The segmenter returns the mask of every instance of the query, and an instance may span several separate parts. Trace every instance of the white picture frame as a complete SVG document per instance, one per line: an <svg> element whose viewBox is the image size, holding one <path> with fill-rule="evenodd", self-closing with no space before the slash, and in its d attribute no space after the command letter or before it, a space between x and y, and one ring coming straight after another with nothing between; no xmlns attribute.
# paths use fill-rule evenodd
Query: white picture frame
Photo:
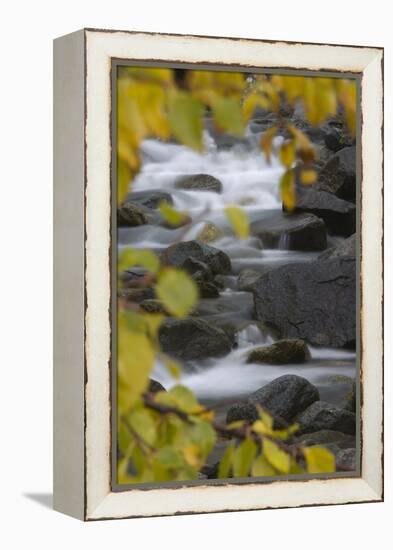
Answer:
<svg viewBox="0 0 393 550"><path fill-rule="evenodd" d="M82 520L151 516L381 501L383 497L383 96L383 52L382 48L279 42L213 37L171 35L85 29L54 40L54 178L55 200L54 269L55 273L54 352L54 508ZM197 485L173 488L161 487L115 491L111 484L111 337L111 105L111 74L112 60L124 60L247 67L291 71L356 73L360 80L361 140L360 201L360 284L359 327L361 338L360 377L360 419L361 460L359 476L292 481L279 480L267 483L225 484L207 485L202 481Z"/></svg>

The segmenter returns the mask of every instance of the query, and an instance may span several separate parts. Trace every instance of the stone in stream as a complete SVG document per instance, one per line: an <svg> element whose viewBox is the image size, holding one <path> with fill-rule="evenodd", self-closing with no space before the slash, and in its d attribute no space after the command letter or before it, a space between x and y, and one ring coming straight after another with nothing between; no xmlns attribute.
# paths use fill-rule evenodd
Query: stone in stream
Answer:
<svg viewBox="0 0 393 550"><path fill-rule="evenodd" d="M255 405L259 405L274 417L274 419L280 421L291 422L298 413L305 410L310 405L319 399L319 393L317 388L304 378L297 375L284 375L272 381L250 395L244 402L236 403L229 408L227 415L227 424L236 420L246 420L252 422L258 418L258 413Z"/></svg>
<svg viewBox="0 0 393 550"><path fill-rule="evenodd" d="M340 150L328 160L319 173L317 187L318 189L332 193L338 197L346 200L355 201L356 197L356 146L351 146Z"/></svg>
<svg viewBox="0 0 393 550"><path fill-rule="evenodd" d="M213 223L208 222L207 221L195 239L201 242L206 243L212 242L220 238L224 235L223 231Z"/></svg>
<svg viewBox="0 0 393 550"><path fill-rule="evenodd" d="M336 456L336 464L337 470L346 471L356 470L356 448L349 448L347 449L343 449L338 452Z"/></svg>
<svg viewBox="0 0 393 550"><path fill-rule="evenodd" d="M281 338L300 338L318 346L336 347L353 346L356 340L356 260L350 257L287 265L273 270L262 276L254 285L254 298L256 318L268 324L277 330Z"/></svg>
<svg viewBox="0 0 393 550"><path fill-rule="evenodd" d="M329 429L323 429L315 432L307 433L297 436L295 435L295 442L307 447L317 445L335 444L340 449L345 449L355 447L355 436L338 431Z"/></svg>
<svg viewBox="0 0 393 550"><path fill-rule="evenodd" d="M129 193L123 203L131 202L130 201L139 205L152 209L157 209L162 201L166 201L171 204L173 204L173 200L170 194L164 191L157 189L151 189L153 190L141 191L136 191Z"/></svg>
<svg viewBox="0 0 393 550"><path fill-rule="evenodd" d="M259 237L266 248L281 248L289 250L310 251L321 251L327 248L327 238L326 227L324 221L316 216L308 213L290 214L278 212L266 217L262 219L251 223L251 233Z"/></svg>
<svg viewBox="0 0 393 550"><path fill-rule="evenodd" d="M337 246L329 248L321 254L319 255L318 259L322 260L336 258L347 257L347 256L355 258L356 256L356 245L357 241L356 237L356 233L355 233L349 237L341 242Z"/></svg>
<svg viewBox="0 0 393 550"><path fill-rule="evenodd" d="M118 208L117 215L118 226L129 227L133 227L147 224L148 220L146 214L144 210L141 206L136 203L132 202L125 202Z"/></svg>
<svg viewBox="0 0 393 550"><path fill-rule="evenodd" d="M348 237L356 231L356 208L354 204L339 198L332 194L325 191L321 191L314 188L304 188L299 186L296 190L296 203L295 212L303 212L315 214L319 218L323 220L330 234L344 236Z"/></svg>
<svg viewBox="0 0 393 550"><path fill-rule="evenodd" d="M255 282L265 273L266 273L272 269L274 269L274 265L261 266L261 267L258 271L253 269L243 269L239 274L237 282L237 290L242 291L252 292Z"/></svg>
<svg viewBox="0 0 393 550"><path fill-rule="evenodd" d="M218 193L222 192L222 182L213 176L206 174L201 173L188 176L180 179L175 182L175 188L194 191L209 191Z"/></svg>
<svg viewBox="0 0 393 550"><path fill-rule="evenodd" d="M356 418L355 414L347 410L335 406L323 401L315 401L305 410L298 415L296 421L299 425L299 433L304 433L315 432L321 430L336 430L347 434L354 435L356 431Z"/></svg>
<svg viewBox="0 0 393 550"><path fill-rule="evenodd" d="M210 357L220 357L228 354L231 350L234 343L225 331L202 319L190 318L178 320L176 319L169 319L163 322L159 334L159 340L161 345L162 351L177 358L188 360L202 359Z"/></svg>
<svg viewBox="0 0 393 550"><path fill-rule="evenodd" d="M247 356L247 363L263 363L279 365L294 363L303 363L311 358L310 352L307 345L303 339L284 339L276 342L271 345L252 349Z"/></svg>
<svg viewBox="0 0 393 550"><path fill-rule="evenodd" d="M186 261L191 258L198 261L205 263L214 275L221 274L229 274L231 271L231 262L227 254L220 250L209 245L194 240L173 244L162 253L162 260L164 264L173 266L183 268Z"/></svg>

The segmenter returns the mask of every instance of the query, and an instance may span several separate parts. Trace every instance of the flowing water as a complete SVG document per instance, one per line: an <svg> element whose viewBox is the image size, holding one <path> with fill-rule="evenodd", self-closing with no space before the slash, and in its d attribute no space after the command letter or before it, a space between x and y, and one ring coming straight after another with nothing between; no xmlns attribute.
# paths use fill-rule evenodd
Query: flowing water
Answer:
<svg viewBox="0 0 393 550"><path fill-rule="evenodd" d="M269 165L251 139L249 147L234 146L229 150L218 150L212 138L205 134L206 150L203 154L196 153L181 145L160 143L154 140L146 140L142 145L143 167L133 184L133 191L158 189L169 192L177 209L188 211L193 219L200 220L186 236L186 241L195 238L206 221L212 222L223 231L223 237L213 243L215 247L225 251L232 260L233 275L225 278L226 288L217 299L201 300L201 317L238 321L240 329L237 335L237 347L226 357L191 362L186 365L181 381L191 388L202 401L232 400L244 396L283 374L297 374L305 377L319 387L322 398L328 395L332 377L355 376L355 353L345 350L310 348L312 358L308 363L279 366L247 364L245 358L247 351L253 347L271 344L274 340L273 335L252 321L253 315L252 293L237 291L237 274L244 268L255 269L301 261L312 261L318 254L312 253L287 251L285 239L281 239L277 249L265 249L260 240L254 237L241 241L234 237L223 212L224 207L231 204L242 205L252 221L281 211L278 182L283 169L274 155ZM183 229L171 229L150 225L119 229L119 248L129 246L159 250L165 248L176 239ZM174 184L179 177L199 173L204 173L217 177L223 184L223 193L175 189ZM157 364L153 376L168 389L174 382L161 364Z"/></svg>

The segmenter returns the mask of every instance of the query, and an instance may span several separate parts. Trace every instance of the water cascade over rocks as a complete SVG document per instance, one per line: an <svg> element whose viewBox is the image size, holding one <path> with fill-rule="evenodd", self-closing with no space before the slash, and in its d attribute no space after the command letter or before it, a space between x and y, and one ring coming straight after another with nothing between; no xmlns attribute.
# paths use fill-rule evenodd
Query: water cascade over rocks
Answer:
<svg viewBox="0 0 393 550"><path fill-rule="evenodd" d="M224 147L206 131L205 136L206 150L201 155L181 145L147 139L142 145L143 165L125 202L129 204L119 217L118 242L119 250L127 247L150 248L159 254L163 263L185 268L202 289L200 302L187 320L165 320L160 337L161 345L166 352L181 360L183 367L181 382L190 387L202 402L215 407L219 418L254 418L255 402L259 399L285 420L301 419L304 433L339 434L334 441L344 440L340 433L354 434L354 411L344 407L343 403L357 403L348 396L356 374L356 273L354 225L355 215L352 156L356 147L335 145L334 150L326 149L322 157L327 159L321 183L312 190L299 193L299 210L294 214L283 212L278 183L283 169L274 153L270 165L261 153L258 144L260 135L252 132L264 126L253 121L245 138ZM177 243L185 228L165 228L157 208L162 197L177 209L186 212L197 223L186 233L185 242ZM235 204L243 207L251 220L251 234L247 240L240 241L234 236L224 213L224 207ZM270 350L256 352L283 339L287 341L284 360L264 361ZM157 362L152 378L168 389L174 383L164 366ZM153 296L149 295L143 308L160 308ZM276 147L283 138L277 137L274 142ZM125 278L137 275L125 273ZM318 443L317 435L312 441Z"/></svg>

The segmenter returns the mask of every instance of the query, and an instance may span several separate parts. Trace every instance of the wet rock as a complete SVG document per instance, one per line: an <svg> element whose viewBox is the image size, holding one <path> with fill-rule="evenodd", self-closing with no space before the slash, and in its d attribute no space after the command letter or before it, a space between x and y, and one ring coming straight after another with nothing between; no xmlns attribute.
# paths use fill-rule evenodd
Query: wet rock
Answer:
<svg viewBox="0 0 393 550"><path fill-rule="evenodd" d="M317 186L320 190L335 194L338 197L346 200L355 201L356 197L356 147L352 146L340 150L331 158L328 161L320 171Z"/></svg>
<svg viewBox="0 0 393 550"><path fill-rule="evenodd" d="M167 314L167 313L161 301L157 299L147 299L140 303L140 308L148 313L160 313Z"/></svg>
<svg viewBox="0 0 393 550"><path fill-rule="evenodd" d="M221 274L227 274L231 272L231 262L228 256L222 251L209 245L196 241L179 242L171 246L164 251L162 255L162 259L165 264L182 268L185 262L190 258L194 260L200 261L205 263L214 275Z"/></svg>
<svg viewBox="0 0 393 550"><path fill-rule="evenodd" d="M155 298L155 294L154 289L150 288L123 288L118 291L118 296L126 300L127 302L131 302L140 303L146 300L150 300Z"/></svg>
<svg viewBox="0 0 393 550"><path fill-rule="evenodd" d="M298 214L275 213L251 224L251 233L259 237L266 248L281 248L289 250L314 251L320 251L326 249L327 243L326 227L323 220L311 214L302 213Z"/></svg>
<svg viewBox="0 0 393 550"><path fill-rule="evenodd" d="M183 265L183 269L189 273L198 286L201 298L215 298L219 297L219 291L214 281L213 274L209 267L203 262L190 257L185 261Z"/></svg>
<svg viewBox="0 0 393 550"><path fill-rule="evenodd" d="M163 385L159 382L153 379L150 379L149 383L148 390L150 393L156 393L162 391L166 391L166 390Z"/></svg>
<svg viewBox="0 0 393 550"><path fill-rule="evenodd" d="M312 188L308 188L298 187L296 191L296 205L295 212L301 212L312 213L324 221L329 232L334 235L349 236L353 234L356 230L356 208L354 204L339 198L330 193Z"/></svg>
<svg viewBox="0 0 393 550"><path fill-rule="evenodd" d="M284 375L267 384L249 396L244 402L233 405L229 408L227 415L227 422L243 419L251 421L256 419L258 416L255 405L259 405L263 408L279 421L291 422L297 414L319 399L319 390L304 378L296 375Z"/></svg>
<svg viewBox="0 0 393 550"><path fill-rule="evenodd" d="M356 470L356 448L350 448L346 449L343 449L338 452L336 456L336 466L337 470L346 471L351 471Z"/></svg>
<svg viewBox="0 0 393 550"><path fill-rule="evenodd" d="M353 145L353 139L346 130L345 125L329 124L324 127L324 142L326 146L330 151L337 152L342 149L349 146Z"/></svg>
<svg viewBox="0 0 393 550"><path fill-rule="evenodd" d="M160 190L152 189L154 190L142 191L137 191L129 193L125 199L124 203L130 202L138 204L138 205L153 209L157 209L161 201L166 201L171 204L173 204L173 200L170 194L166 192Z"/></svg>
<svg viewBox="0 0 393 550"><path fill-rule="evenodd" d="M323 429L315 432L310 433L306 433L302 435L295 437L296 443L307 447L317 445L335 444L339 449L344 449L353 447L355 444L355 437L351 435L346 434L339 431L327 429Z"/></svg>
<svg viewBox="0 0 393 550"><path fill-rule="evenodd" d="M270 325L277 330L280 338L302 338L315 345L336 347L353 346L356 339L356 261L351 258L338 258L324 261L286 265L273 270L259 278L254 285L254 298L256 318Z"/></svg>
<svg viewBox="0 0 393 550"><path fill-rule="evenodd" d="M310 352L307 345L304 340L298 339L282 339L269 346L259 347L250 351L247 356L247 363L263 363L280 365L294 363L303 363L311 358Z"/></svg>
<svg viewBox="0 0 393 550"><path fill-rule="evenodd" d="M320 390L321 400L326 401L336 406L355 412L356 404L356 395L355 380L351 377L338 374L336 375L330 375L320 379ZM330 367L326 365L328 369Z"/></svg>
<svg viewBox="0 0 393 550"><path fill-rule="evenodd" d="M201 299L202 298L218 298L219 296L219 291L215 284L210 282L202 282L198 284L198 286Z"/></svg>
<svg viewBox="0 0 393 550"><path fill-rule="evenodd" d="M223 330L202 319L192 318L183 319L181 320L171 319L165 320L160 329L159 336L159 340L163 351L175 357L185 360L203 359L209 357L219 357L225 355L230 352L234 343Z"/></svg>
<svg viewBox="0 0 393 550"><path fill-rule="evenodd" d="M227 424L237 421L243 420L252 423L258 419L259 415L257 409L253 403L247 402L241 403L236 403L231 406L228 410L226 420Z"/></svg>
<svg viewBox="0 0 393 550"><path fill-rule="evenodd" d="M207 243L212 242L222 237L224 232L214 224L209 222L204 224L204 226L198 234L196 238L199 242Z"/></svg>
<svg viewBox="0 0 393 550"><path fill-rule="evenodd" d="M222 182L213 176L206 174L194 174L196 175L187 176L175 182L175 188L196 191L209 191L218 193L222 192Z"/></svg>
<svg viewBox="0 0 393 550"><path fill-rule="evenodd" d="M356 258L356 243L357 245L356 233L355 233L349 237L336 246L329 248L321 254L319 255L318 259L323 260L335 258L348 257Z"/></svg>
<svg viewBox="0 0 393 550"><path fill-rule="evenodd" d="M356 418L355 414L344 409L339 408L323 401L315 401L305 410L297 416L296 421L300 424L299 433L306 433L315 432L321 430L336 430L347 434L354 435L356 431Z"/></svg>
<svg viewBox="0 0 393 550"><path fill-rule="evenodd" d="M263 272L250 269L243 269L239 274L237 283L237 287L239 291L245 291L252 292L254 284L261 276ZM265 272L270 270L268 268Z"/></svg>
<svg viewBox="0 0 393 550"><path fill-rule="evenodd" d="M123 226L133 227L147 224L148 220L143 208L136 203L132 202L124 202L118 209L117 215L118 225Z"/></svg>

